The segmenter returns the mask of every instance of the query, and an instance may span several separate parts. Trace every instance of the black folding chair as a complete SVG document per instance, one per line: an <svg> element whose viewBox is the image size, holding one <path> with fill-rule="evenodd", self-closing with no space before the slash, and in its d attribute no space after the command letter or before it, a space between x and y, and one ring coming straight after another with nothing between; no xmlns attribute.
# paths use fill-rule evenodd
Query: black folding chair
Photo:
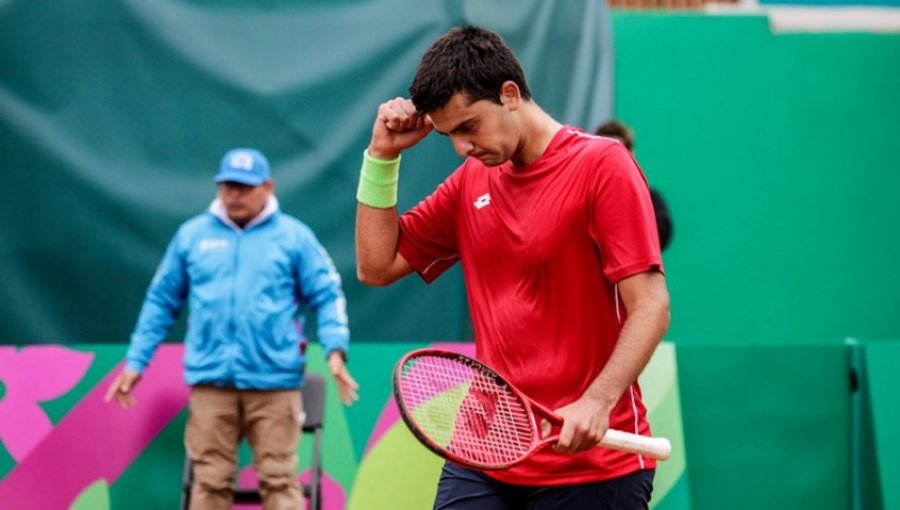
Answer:
<svg viewBox="0 0 900 510"><path fill-rule="evenodd" d="M321 374L307 372L304 381L304 385L301 391L302 395L305 418L302 428L303 435L311 435L313 447L309 482L303 485L304 495L308 501L310 510L321 510L322 469L321 460L321 448L325 393L325 380ZM190 505L191 490L194 482L192 461L186 457L183 470L181 506L181 510L188 510ZM262 502L261 496L258 489L234 489L234 504L258 504Z"/></svg>

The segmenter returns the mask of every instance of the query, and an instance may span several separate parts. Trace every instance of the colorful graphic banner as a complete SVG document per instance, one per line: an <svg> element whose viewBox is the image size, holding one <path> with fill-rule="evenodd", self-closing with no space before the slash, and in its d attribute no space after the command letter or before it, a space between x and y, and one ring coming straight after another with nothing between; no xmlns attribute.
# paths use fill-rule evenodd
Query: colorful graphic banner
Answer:
<svg viewBox="0 0 900 510"><path fill-rule="evenodd" d="M58 346L0 347L0 510L83 510L176 508L179 503L184 455L181 437L189 391L182 378L182 345L162 345L134 393L138 404L128 411L102 401L107 387L120 369L125 346ZM323 508L327 510L429 509L442 461L416 442L401 420L390 391L390 372L401 353L424 344L362 344L354 353L353 373L361 385L359 405L347 409L339 404L333 382L328 378L322 461L324 467ZM652 508L660 509L689 508L674 345L662 344L641 379L654 433L672 439L674 455L657 470ZM240 453L237 485L251 488L257 483L246 444ZM309 442L305 437L299 448L301 481L307 480L310 461ZM321 350L315 345L310 351L310 370L326 372ZM434 345L473 355L473 344L448 343ZM243 505L235 508L251 509L259 506Z"/></svg>

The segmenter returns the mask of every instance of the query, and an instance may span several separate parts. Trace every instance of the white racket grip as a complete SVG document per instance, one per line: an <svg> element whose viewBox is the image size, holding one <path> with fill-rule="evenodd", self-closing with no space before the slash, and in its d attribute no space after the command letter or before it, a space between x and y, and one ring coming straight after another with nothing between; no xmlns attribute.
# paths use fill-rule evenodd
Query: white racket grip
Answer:
<svg viewBox="0 0 900 510"><path fill-rule="evenodd" d="M609 429L599 444L602 446L647 456L659 460L664 460L668 459L671 453L671 444L668 439L660 437L652 437L623 432L618 430Z"/></svg>

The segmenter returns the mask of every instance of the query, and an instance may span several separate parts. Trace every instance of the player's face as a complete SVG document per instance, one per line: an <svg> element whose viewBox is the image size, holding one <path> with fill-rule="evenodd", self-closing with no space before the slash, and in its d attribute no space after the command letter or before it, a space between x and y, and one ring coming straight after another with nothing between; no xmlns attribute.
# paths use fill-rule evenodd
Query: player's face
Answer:
<svg viewBox="0 0 900 510"><path fill-rule="evenodd" d="M223 182L218 184L218 195L222 202L230 219L239 225L243 226L261 212L273 189L273 184L270 180L257 186L252 186L235 182Z"/></svg>
<svg viewBox="0 0 900 510"><path fill-rule="evenodd" d="M512 159L514 164L519 150L519 123L514 108L510 108L508 104L498 104L487 99L470 102L464 93L455 93L445 105L429 114L436 131L449 137L457 153L463 157L474 157L487 166L495 166Z"/></svg>

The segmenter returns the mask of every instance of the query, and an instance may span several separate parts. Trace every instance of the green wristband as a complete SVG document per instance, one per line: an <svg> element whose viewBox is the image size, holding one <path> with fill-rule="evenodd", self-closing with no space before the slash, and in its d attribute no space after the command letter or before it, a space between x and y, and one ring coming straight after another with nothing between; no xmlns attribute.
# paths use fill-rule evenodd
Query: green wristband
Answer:
<svg viewBox="0 0 900 510"><path fill-rule="evenodd" d="M376 208L391 208L397 204L397 195L399 175L400 155L391 160L383 160L372 157L366 149L364 153L356 199L361 203Z"/></svg>

